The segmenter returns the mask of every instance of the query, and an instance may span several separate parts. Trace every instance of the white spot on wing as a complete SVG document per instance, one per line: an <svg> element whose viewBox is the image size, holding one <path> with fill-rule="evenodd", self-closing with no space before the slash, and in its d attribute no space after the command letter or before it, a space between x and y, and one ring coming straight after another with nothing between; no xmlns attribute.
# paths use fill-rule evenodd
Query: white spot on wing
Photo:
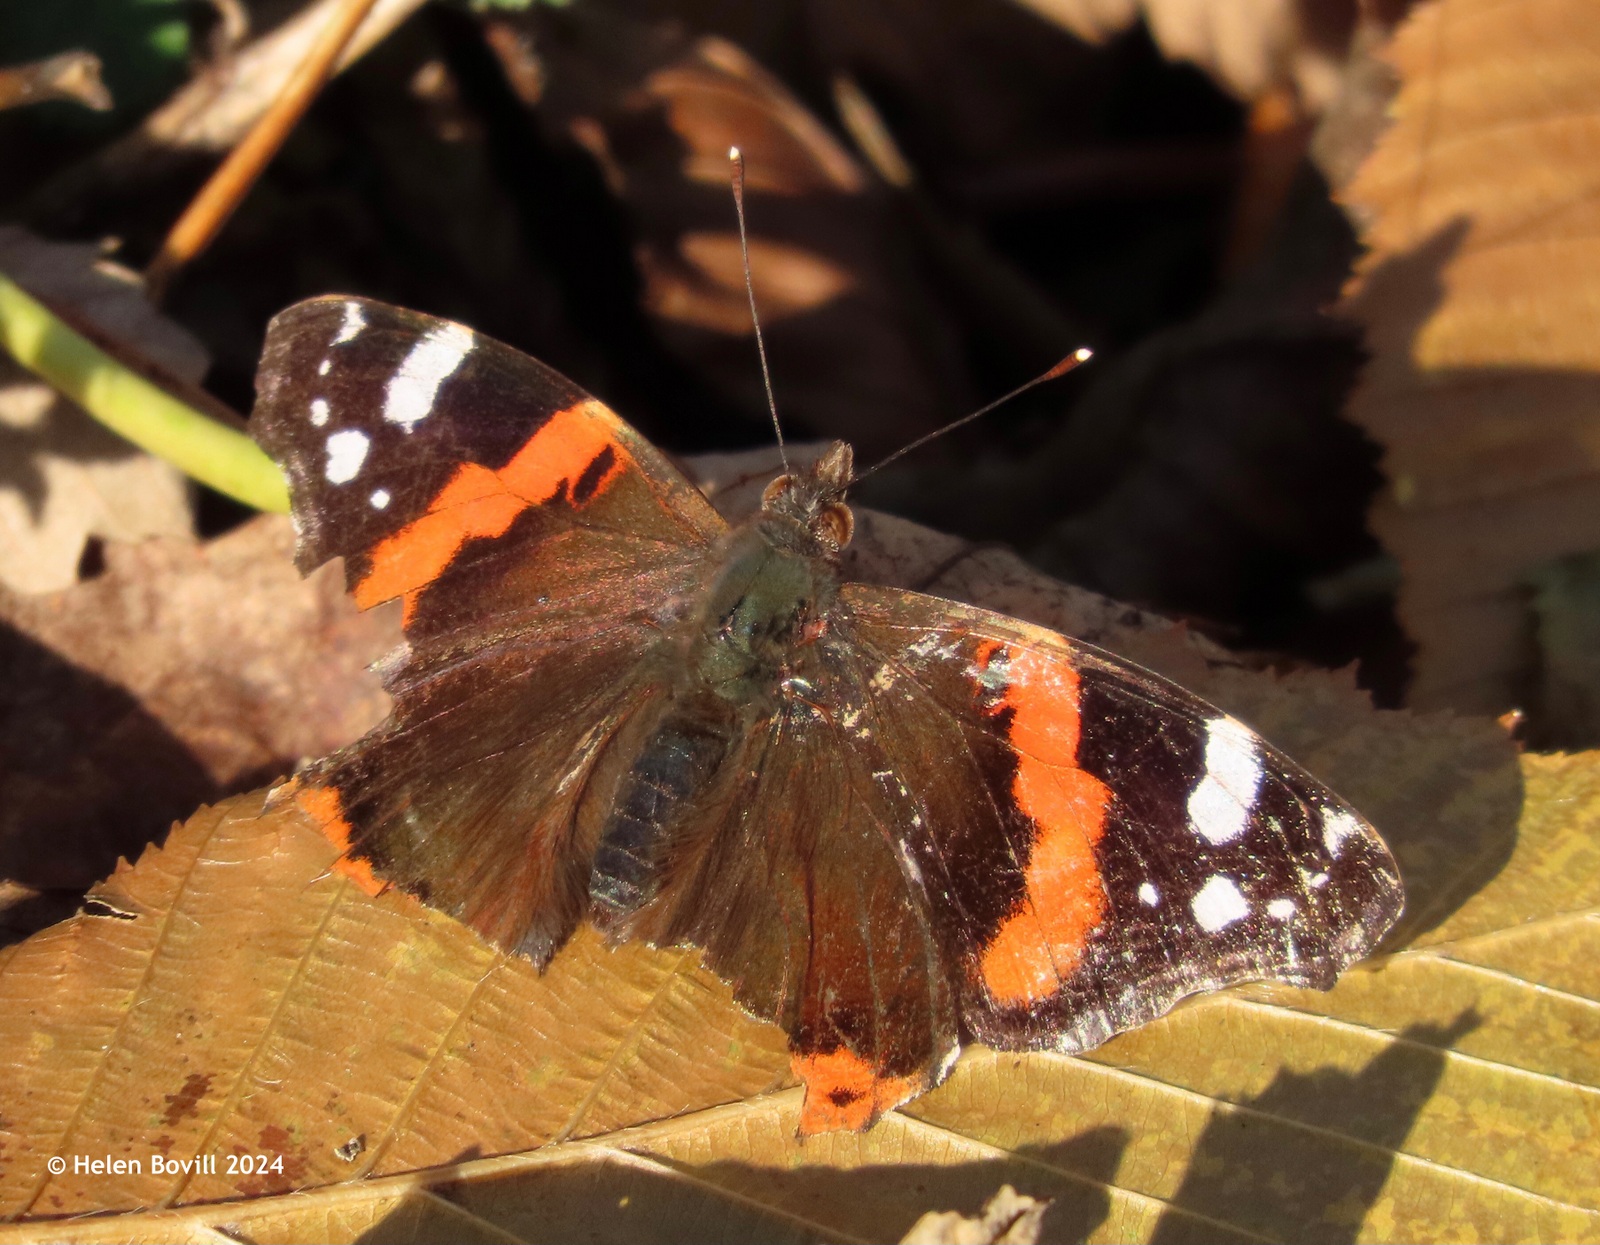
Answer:
<svg viewBox="0 0 1600 1245"><path fill-rule="evenodd" d="M333 340L334 346L352 341L367 324L361 306L353 301L344 304L344 313L339 332Z"/></svg>
<svg viewBox="0 0 1600 1245"><path fill-rule="evenodd" d="M1349 810L1341 808L1323 808L1323 842L1326 849L1334 859L1338 859L1345 841L1352 837L1359 837L1362 833L1363 828L1360 822Z"/></svg>
<svg viewBox="0 0 1600 1245"><path fill-rule="evenodd" d="M391 500L391 495L388 490L380 488L374 491L369 498L370 505L374 508L380 510L385 509Z"/></svg>
<svg viewBox="0 0 1600 1245"><path fill-rule="evenodd" d="M415 344L387 385L384 409L384 420L401 425L408 433L431 412L440 386L461 364L473 347L475 339L471 330L457 324L443 324L432 330Z"/></svg>
<svg viewBox="0 0 1600 1245"><path fill-rule="evenodd" d="M1242 836L1248 824L1263 774L1257 738L1247 727L1229 716L1208 720L1205 750L1206 773L1189 797L1188 810L1191 828L1213 845L1226 844Z"/></svg>
<svg viewBox="0 0 1600 1245"><path fill-rule="evenodd" d="M1160 902L1160 892L1153 883L1147 881L1140 884L1137 894L1140 902L1149 907L1157 907Z"/></svg>
<svg viewBox="0 0 1600 1245"><path fill-rule="evenodd" d="M332 365L331 357L325 357L320 363L318 369L319 376L325 376L330 372Z"/></svg>
<svg viewBox="0 0 1600 1245"><path fill-rule="evenodd" d="M1208 879L1191 901L1191 909L1198 924L1208 933L1214 933L1246 917L1250 910L1249 904L1235 881L1225 875L1217 874Z"/></svg>
<svg viewBox="0 0 1600 1245"><path fill-rule="evenodd" d="M1326 887L1330 880L1329 875L1325 872L1318 872L1310 877L1309 882L1310 886L1316 889L1320 889Z"/></svg>
<svg viewBox="0 0 1600 1245"><path fill-rule="evenodd" d="M332 433L326 441L327 461L324 474L328 481L335 484L347 483L358 475L370 447L370 440L366 434L358 430L348 429Z"/></svg>
<svg viewBox="0 0 1600 1245"><path fill-rule="evenodd" d="M310 404L310 420L313 426L322 427L328 423L330 413L329 404L325 398L317 397Z"/></svg>
<svg viewBox="0 0 1600 1245"><path fill-rule="evenodd" d="M1280 897L1272 900L1267 904L1266 911L1269 916L1278 920L1287 920L1293 917L1298 909L1292 898Z"/></svg>

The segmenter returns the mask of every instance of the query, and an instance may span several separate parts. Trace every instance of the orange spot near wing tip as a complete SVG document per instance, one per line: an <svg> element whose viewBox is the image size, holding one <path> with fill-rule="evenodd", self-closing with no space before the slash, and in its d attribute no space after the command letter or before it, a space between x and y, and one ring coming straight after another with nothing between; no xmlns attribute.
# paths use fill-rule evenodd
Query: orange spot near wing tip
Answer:
<svg viewBox="0 0 1600 1245"><path fill-rule="evenodd" d="M1001 706L1012 709L1008 737L1017 752L1017 769L1012 791L1018 805L1036 829L1024 874L1025 889L1016 908L1002 922L981 954L980 970L985 986L998 1003L1029 1006L1059 992L1063 977L1078 965L1108 906L1094 848L1105 828L1112 793L1103 782L1076 764L1080 730L1078 674L1066 660L1027 649L1013 654L1007 668L1010 677Z"/></svg>
<svg viewBox="0 0 1600 1245"><path fill-rule="evenodd" d="M322 833L342 854L332 868L348 878L369 897L375 897L387 888L387 884L375 876L369 862L350 853L352 828L343 815L342 802L338 790L330 787L300 787L297 782L293 793L295 802L318 826Z"/></svg>
<svg viewBox="0 0 1600 1245"><path fill-rule="evenodd" d="M882 1077L867 1061L844 1048L824 1053L792 1054L791 1065L794 1075L804 1083L805 1093L797 1132L803 1138L827 1132L846 1131L860 1132L871 1126L882 1114L914 1098L928 1087L927 1076Z"/></svg>

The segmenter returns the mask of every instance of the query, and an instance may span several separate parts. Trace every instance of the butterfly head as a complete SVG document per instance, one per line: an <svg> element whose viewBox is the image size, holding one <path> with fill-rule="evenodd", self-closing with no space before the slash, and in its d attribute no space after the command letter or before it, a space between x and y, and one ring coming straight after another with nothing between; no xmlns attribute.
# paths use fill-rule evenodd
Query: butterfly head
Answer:
<svg viewBox="0 0 1600 1245"><path fill-rule="evenodd" d="M809 467L779 476L768 485L762 497L762 514L780 518L804 529L825 554L837 553L849 543L853 530L853 514L843 499L852 480L853 452L848 444L836 441Z"/></svg>

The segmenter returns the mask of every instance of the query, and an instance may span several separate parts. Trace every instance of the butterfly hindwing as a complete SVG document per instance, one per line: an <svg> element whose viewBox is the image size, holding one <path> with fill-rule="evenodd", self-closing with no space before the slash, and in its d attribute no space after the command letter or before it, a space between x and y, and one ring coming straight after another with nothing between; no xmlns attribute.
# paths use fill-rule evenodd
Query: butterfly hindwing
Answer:
<svg viewBox="0 0 1600 1245"><path fill-rule="evenodd" d="M931 1087L959 1052L958 996L948 975L936 912L938 898L922 886L906 853L901 801L885 798L885 764L873 741L858 737L867 692L849 655L823 643L795 658L793 694L782 699L724 763L722 778L668 830L671 842L659 893L621 931L661 945L687 943L704 947L708 966L731 983L738 999L749 1011L782 1024L788 1034L795 1074L808 1088L799 1126L802 1134L867 1127L881 1114Z"/></svg>

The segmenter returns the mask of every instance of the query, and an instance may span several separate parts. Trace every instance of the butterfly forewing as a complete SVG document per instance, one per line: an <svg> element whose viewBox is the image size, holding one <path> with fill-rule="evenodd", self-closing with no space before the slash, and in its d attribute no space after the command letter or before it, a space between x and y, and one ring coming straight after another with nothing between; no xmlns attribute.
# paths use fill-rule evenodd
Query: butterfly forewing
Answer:
<svg viewBox="0 0 1600 1245"><path fill-rule="evenodd" d="M480 633L494 626L497 601L484 595L484 575L465 593L439 583L442 575L484 558L509 573L513 558L567 530L607 530L654 561L689 560L707 550L725 529L723 521L646 440L570 381L529 357L458 324L364 299L327 297L296 304L269 325L251 427L289 476L300 541L297 557L303 570L343 555L350 589L363 607L398 597L406 601L409 639L464 623ZM582 578L586 550L575 550L565 569ZM526 595L537 598L543 585L525 586Z"/></svg>
<svg viewBox="0 0 1600 1245"><path fill-rule="evenodd" d="M510 348L458 325L366 300L327 297L294 306L273 320L260 369L254 427L289 475L303 569L342 555L350 588L362 606L402 600L407 647L385 664L385 684L396 697L392 718L365 739L309 768L295 795L361 861L506 945L545 961L587 909L587 853L593 850L594 789L620 728L658 693L663 671L652 657L703 579L725 524L649 443L571 382Z"/></svg>
<svg viewBox="0 0 1600 1245"><path fill-rule="evenodd" d="M1400 913L1402 892L1392 859L1378 835L1339 798L1247 727L1165 680L1099 650L1001 615L900 592L849 585L844 592L858 649L880 663L870 685L881 714L943 720L966 735L970 766L944 769L905 759L899 780L918 790L931 829L908 836L949 883L945 941L963 955L963 1013L968 1033L994 1045L1082 1050L1161 1014L1186 995L1258 978L1327 987L1341 970L1368 953ZM970 818L948 817L981 770L1004 833L972 834ZM975 760L985 755L1011 761L1009 768Z"/></svg>

